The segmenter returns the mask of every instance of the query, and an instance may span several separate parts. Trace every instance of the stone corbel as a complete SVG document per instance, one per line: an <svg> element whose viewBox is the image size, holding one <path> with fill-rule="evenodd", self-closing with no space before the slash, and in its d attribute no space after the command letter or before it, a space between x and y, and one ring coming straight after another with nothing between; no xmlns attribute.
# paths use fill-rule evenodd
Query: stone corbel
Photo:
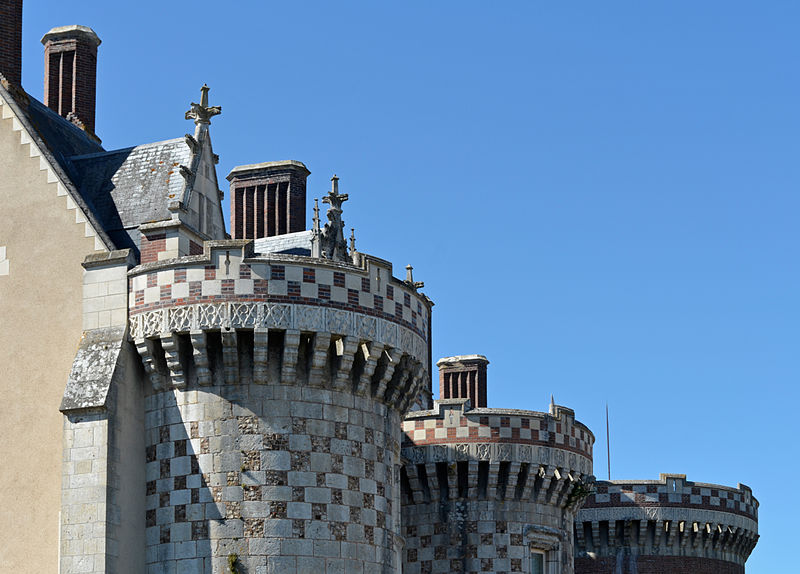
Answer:
<svg viewBox="0 0 800 574"><path fill-rule="evenodd" d="M195 154L199 152L200 148L199 142L190 134L186 134L185 139L186 143L190 149L192 154Z"/></svg>

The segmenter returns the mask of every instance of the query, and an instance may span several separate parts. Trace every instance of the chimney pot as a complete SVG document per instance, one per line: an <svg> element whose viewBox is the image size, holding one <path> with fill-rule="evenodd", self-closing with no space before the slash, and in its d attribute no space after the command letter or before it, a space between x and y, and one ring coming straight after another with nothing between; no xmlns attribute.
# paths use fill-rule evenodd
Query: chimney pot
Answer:
<svg viewBox="0 0 800 574"><path fill-rule="evenodd" d="M484 355L462 355L444 358L438 361L440 384L440 399L450 399L469 398L473 408L487 408L487 367L489 362Z"/></svg>
<svg viewBox="0 0 800 574"><path fill-rule="evenodd" d="M16 85L21 85L22 52L22 14L23 0L0 0L0 73L7 81Z"/></svg>
<svg viewBox="0 0 800 574"><path fill-rule="evenodd" d="M102 41L90 27L76 25L54 28L44 35L41 41L45 48L44 98L46 105L64 117L85 128L94 135L95 127L96 83L97 49Z"/></svg>
<svg viewBox="0 0 800 574"><path fill-rule="evenodd" d="M305 208L306 200L306 179L310 173L304 164L298 161L288 160L241 166L235 167L227 177L230 184L231 218L231 235L233 239L255 239L306 230Z"/></svg>

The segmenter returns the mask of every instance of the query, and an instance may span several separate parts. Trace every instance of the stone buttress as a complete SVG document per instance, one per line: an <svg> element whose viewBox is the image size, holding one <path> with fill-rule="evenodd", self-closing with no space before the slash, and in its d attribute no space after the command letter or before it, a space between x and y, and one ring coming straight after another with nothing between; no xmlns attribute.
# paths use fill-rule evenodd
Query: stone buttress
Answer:
<svg viewBox="0 0 800 574"><path fill-rule="evenodd" d="M743 574L745 562L758 541L758 503L749 487L740 484L737 488L687 481L685 475L661 474L659 481L604 481L596 483L596 490L587 500L577 519L575 528L576 542L575 568L577 574L676 574L686 572L701 574Z"/></svg>
<svg viewBox="0 0 800 574"><path fill-rule="evenodd" d="M403 494L404 574L460 572L541 572L551 574L572 573L573 518L592 484L592 446L595 438L586 426L574 420L574 411L552 404L550 413L492 408L472 408L468 398L437 400L432 410L410 412L404 420L403 465L401 480Z"/></svg>

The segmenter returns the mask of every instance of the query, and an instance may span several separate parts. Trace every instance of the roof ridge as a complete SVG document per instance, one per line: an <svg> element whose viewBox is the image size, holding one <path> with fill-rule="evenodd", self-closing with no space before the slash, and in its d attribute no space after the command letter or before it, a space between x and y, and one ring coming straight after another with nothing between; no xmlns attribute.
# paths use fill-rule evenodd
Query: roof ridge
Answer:
<svg viewBox="0 0 800 574"><path fill-rule="evenodd" d="M101 140L95 134L94 138L85 130L76 125L59 114L38 99L25 92L29 100L29 105L33 104L51 117L55 121L60 123L75 134L87 140L87 142L94 144L102 148Z"/></svg>
<svg viewBox="0 0 800 574"><path fill-rule="evenodd" d="M126 147L113 150L108 150L101 152L96 152L88 154L81 154L69 157L69 161L75 161L100 157L108 156L121 153L128 152L132 150L151 147L161 146L170 143L185 143L185 136L183 137L175 138L131 146Z"/></svg>

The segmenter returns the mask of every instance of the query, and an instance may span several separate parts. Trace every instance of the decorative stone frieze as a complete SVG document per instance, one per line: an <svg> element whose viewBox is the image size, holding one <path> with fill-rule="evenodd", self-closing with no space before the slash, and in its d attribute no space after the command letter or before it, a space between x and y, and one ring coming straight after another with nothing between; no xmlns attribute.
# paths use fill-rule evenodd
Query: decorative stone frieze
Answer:
<svg viewBox="0 0 800 574"><path fill-rule="evenodd" d="M363 340L370 340L401 349L405 353L424 359L427 353L427 344L423 338L407 329L387 320L374 318L350 311L313 306L263 302L241 303L224 302L213 304L201 304L161 309L130 316L130 335L134 339L159 336L166 332L189 333L197 330L242 329L296 329L302 331L325 331L338 335Z"/></svg>

